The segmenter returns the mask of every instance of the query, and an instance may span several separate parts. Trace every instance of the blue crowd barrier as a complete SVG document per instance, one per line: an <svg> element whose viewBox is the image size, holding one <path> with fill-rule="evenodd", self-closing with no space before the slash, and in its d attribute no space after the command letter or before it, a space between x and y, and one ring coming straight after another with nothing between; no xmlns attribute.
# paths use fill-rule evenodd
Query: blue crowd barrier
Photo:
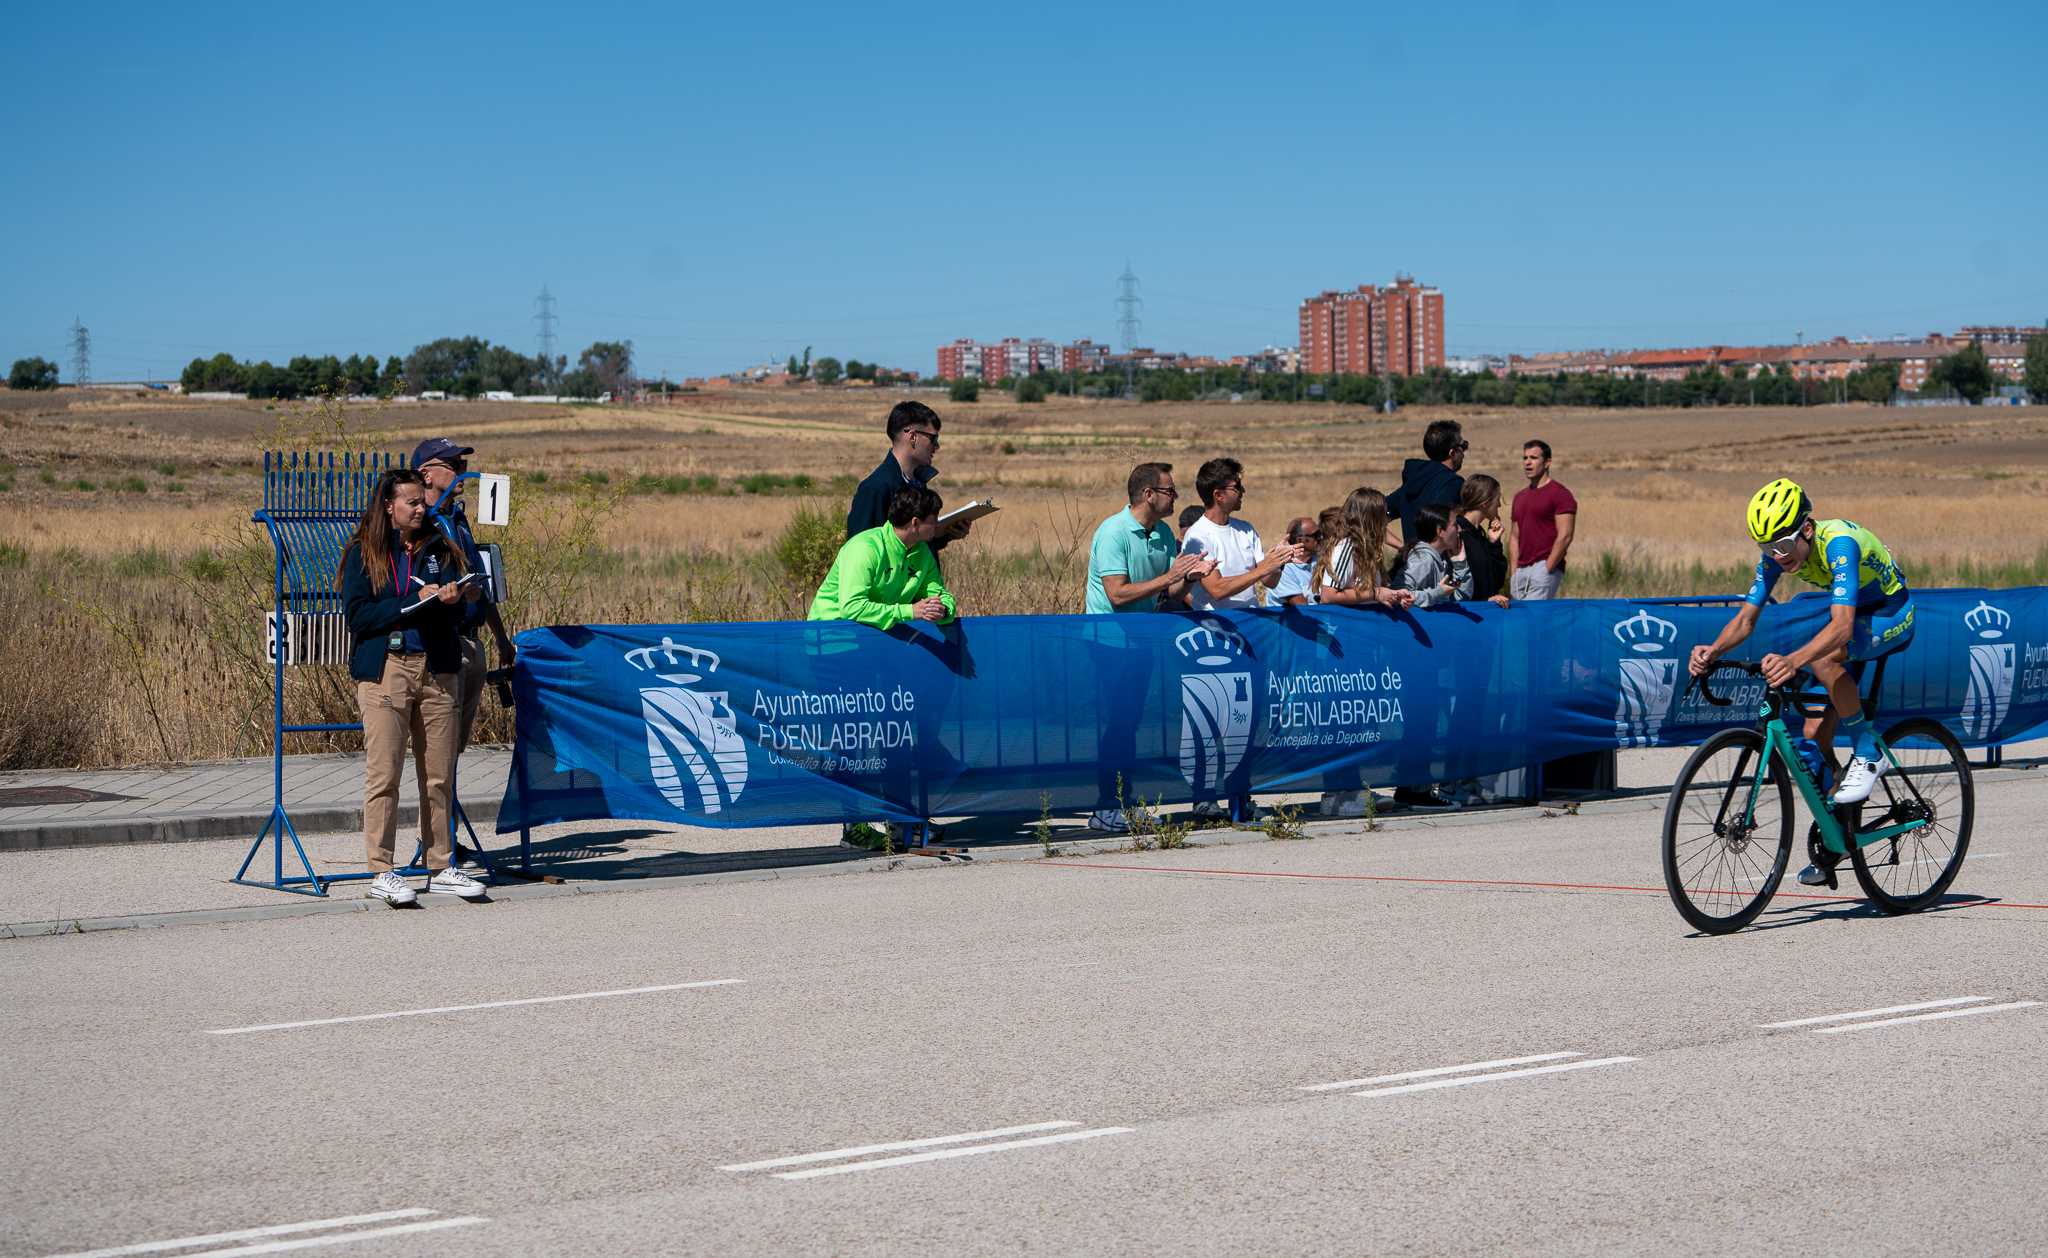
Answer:
<svg viewBox="0 0 2048 1258"><path fill-rule="evenodd" d="M846 622L551 627L521 633L515 671L518 744L497 828L504 833L552 822L621 818L727 827L1077 810L1110 805L1120 776L1125 801L1180 803L1272 792L1463 780L1589 751L1698 743L1717 729L1753 721L1760 680L1727 680L1739 703L1717 709L1687 691L1685 656L1727 622L1728 608L1648 601L1564 600L1499 608L1483 603L1415 613L1329 607L1256 612L970 618L942 629L920 624L885 632ZM1890 661L1878 705L1884 719L1931 715L1973 746L2015 741L2048 730L2048 589L1916 591L1916 638ZM1828 611L1823 596L1768 607L1744 655L1795 649L1817 632Z"/></svg>

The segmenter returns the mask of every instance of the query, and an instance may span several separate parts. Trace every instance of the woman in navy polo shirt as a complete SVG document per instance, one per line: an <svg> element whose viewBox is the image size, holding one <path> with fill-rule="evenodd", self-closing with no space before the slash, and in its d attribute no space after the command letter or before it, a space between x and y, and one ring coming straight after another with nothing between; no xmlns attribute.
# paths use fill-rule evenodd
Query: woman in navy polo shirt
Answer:
<svg viewBox="0 0 2048 1258"><path fill-rule="evenodd" d="M426 890L471 899L484 895L483 885L451 865L450 781L458 739L457 674L461 666L459 581L467 566L462 555L426 524L426 483L417 471L395 467L383 473L344 552L336 577L352 637L350 664L363 724L366 759L365 834L368 867L374 875L368 894L397 906L416 899L412 886L394 870L397 800L409 736L417 750L422 838L430 876Z"/></svg>

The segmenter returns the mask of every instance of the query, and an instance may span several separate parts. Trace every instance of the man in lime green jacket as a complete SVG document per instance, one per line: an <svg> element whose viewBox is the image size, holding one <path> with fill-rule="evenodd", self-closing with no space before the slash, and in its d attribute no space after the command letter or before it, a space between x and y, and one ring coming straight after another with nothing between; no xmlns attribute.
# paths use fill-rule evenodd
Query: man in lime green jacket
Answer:
<svg viewBox="0 0 2048 1258"><path fill-rule="evenodd" d="M808 612L808 620L850 620L885 630L914 619L943 624L957 617L953 596L945 590L929 544L939 529L940 496L924 486L907 486L897 490L888 501L887 523L851 536L840 549Z"/></svg>

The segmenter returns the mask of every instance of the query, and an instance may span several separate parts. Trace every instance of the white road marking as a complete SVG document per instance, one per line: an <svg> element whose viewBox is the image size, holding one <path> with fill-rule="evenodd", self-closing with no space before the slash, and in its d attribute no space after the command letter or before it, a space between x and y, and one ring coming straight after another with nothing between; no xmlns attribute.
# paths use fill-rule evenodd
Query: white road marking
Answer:
<svg viewBox="0 0 2048 1258"><path fill-rule="evenodd" d="M1555 1060L1583 1056L1577 1052L1555 1052L1549 1053L1409 1071L1372 1077L1312 1085L1300 1085L1297 1090L1316 1092L1352 1088L1363 1085L1433 1077L1469 1071Z"/></svg>
<svg viewBox="0 0 2048 1258"><path fill-rule="evenodd" d="M425 1208L406 1208L367 1214L257 1227L57 1255L55 1258L116 1258L123 1255L136 1255L207 1244L251 1239L424 1216L435 1212Z"/></svg>
<svg viewBox="0 0 2048 1258"><path fill-rule="evenodd" d="M1818 1016L1758 1025L1760 1029L1781 1029L1801 1027L1868 1017L1882 1014L1910 1012L1985 1001L1990 998L1978 996L1963 996L1909 1004Z"/></svg>
<svg viewBox="0 0 2048 1258"><path fill-rule="evenodd" d="M1460 1086L1511 1078L1518 1078L1606 1066L1636 1061L1636 1057L1617 1056L1605 1058L1568 1062L1519 1070L1493 1072L1484 1074L1434 1080L1356 1092L1350 1095L1364 1097L1395 1095Z"/></svg>
<svg viewBox="0 0 2048 1258"><path fill-rule="evenodd" d="M744 1172L865 1156L869 1154L961 1143L1050 1130L1079 1127L1080 1123L1073 1121L1051 1121L961 1134L873 1144L717 1167L726 1172Z"/></svg>
<svg viewBox="0 0 2048 1258"><path fill-rule="evenodd" d="M1998 1004L1897 1017L1818 1029L1813 1033L1830 1034L1915 1022L1953 1018L2037 1006L2042 1002L2030 1000L2024 1000Z"/></svg>
<svg viewBox="0 0 2048 1258"><path fill-rule="evenodd" d="M460 1216L317 1237L280 1241L223 1249L198 1251L183 1258L223 1258L274 1253L360 1241L374 1238L435 1231L487 1222L486 1218L478 1216Z"/></svg>
<svg viewBox="0 0 2048 1258"><path fill-rule="evenodd" d="M210 1030L208 1034L225 1036L319 1026L562 1002L731 985L745 983L740 979L718 979L692 982L509 1000L454 1006L436 1007Z"/></svg>
<svg viewBox="0 0 2048 1258"><path fill-rule="evenodd" d="M777 1172L775 1177L795 1180L907 1165L1006 1150L1049 1145L1131 1132L1131 1127L1104 1127L961 1148L936 1149L926 1152L798 1171Z"/></svg>

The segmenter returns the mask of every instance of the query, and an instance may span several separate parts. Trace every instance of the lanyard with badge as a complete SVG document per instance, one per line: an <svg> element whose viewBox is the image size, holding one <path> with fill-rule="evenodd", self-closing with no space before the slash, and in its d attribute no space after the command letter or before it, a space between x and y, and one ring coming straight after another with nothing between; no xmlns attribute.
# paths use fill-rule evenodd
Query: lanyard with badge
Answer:
<svg viewBox="0 0 2048 1258"><path fill-rule="evenodd" d="M402 550L391 558L395 592L402 602L409 593L412 577L411 555L409 550ZM387 651L394 653L402 653L404 642L404 630L396 629L390 633L387 642Z"/></svg>

